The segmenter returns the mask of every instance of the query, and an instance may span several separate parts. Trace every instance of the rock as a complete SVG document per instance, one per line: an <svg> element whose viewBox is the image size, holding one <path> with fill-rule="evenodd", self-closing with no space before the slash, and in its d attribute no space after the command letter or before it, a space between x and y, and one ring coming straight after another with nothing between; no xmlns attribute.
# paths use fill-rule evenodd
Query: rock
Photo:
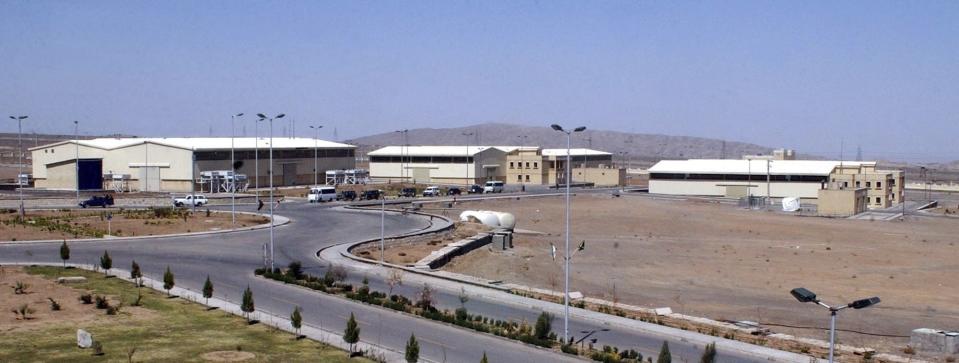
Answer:
<svg viewBox="0 0 959 363"><path fill-rule="evenodd" d="M92 334L82 329L77 329L77 343L80 348L89 348L92 346L93 342Z"/></svg>
<svg viewBox="0 0 959 363"><path fill-rule="evenodd" d="M57 278L56 282L62 284L71 283L82 283L87 281L88 280L84 277L80 276L72 276L68 277L61 277Z"/></svg>
<svg viewBox="0 0 959 363"><path fill-rule="evenodd" d="M659 316L667 315L672 314L672 312L671 308L667 307L662 307L664 308L658 308L654 309L654 313Z"/></svg>

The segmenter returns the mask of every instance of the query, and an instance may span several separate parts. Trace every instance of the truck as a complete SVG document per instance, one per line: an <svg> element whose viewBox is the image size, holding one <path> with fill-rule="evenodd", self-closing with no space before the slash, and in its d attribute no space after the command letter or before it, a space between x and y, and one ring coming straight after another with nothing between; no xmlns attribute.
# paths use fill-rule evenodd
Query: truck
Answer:
<svg viewBox="0 0 959 363"><path fill-rule="evenodd" d="M430 186L424 190L422 195L425 197L433 197L442 195L440 188L437 186Z"/></svg>
<svg viewBox="0 0 959 363"><path fill-rule="evenodd" d="M205 205L209 203L207 198L203 195L188 195L183 197L173 199L173 204L175 207L190 206L196 205L197 207Z"/></svg>

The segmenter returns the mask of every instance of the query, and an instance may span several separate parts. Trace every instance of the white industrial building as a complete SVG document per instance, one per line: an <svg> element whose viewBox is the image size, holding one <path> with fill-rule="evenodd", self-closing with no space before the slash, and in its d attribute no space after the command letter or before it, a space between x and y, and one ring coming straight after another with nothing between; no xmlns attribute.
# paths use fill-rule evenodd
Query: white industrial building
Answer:
<svg viewBox="0 0 959 363"><path fill-rule="evenodd" d="M230 184L229 188L242 189L237 184L266 187L269 183L270 138L234 138L215 138L102 138L87 140L70 140L31 148L35 187L48 189L185 192L193 189L219 191L223 185L215 186L213 182ZM323 184L326 170L355 169L355 146L310 138L273 138L273 182L275 186L312 184L314 180L314 155L317 166L318 182ZM231 145L233 145L235 162L231 166Z"/></svg>
<svg viewBox="0 0 959 363"><path fill-rule="evenodd" d="M369 159L370 178L377 182L411 181L419 183L472 184L489 180L503 180L506 175L505 162L507 153L518 148L506 146L387 146L368 153Z"/></svg>
<svg viewBox="0 0 959 363"><path fill-rule="evenodd" d="M762 196L769 196L773 198L794 197L816 199L820 189L825 189L832 173L842 164L849 166L868 164L875 166L874 162L851 162L808 160L731 160L691 159L689 160L663 160L649 168L649 192L653 194L740 197L747 195Z"/></svg>

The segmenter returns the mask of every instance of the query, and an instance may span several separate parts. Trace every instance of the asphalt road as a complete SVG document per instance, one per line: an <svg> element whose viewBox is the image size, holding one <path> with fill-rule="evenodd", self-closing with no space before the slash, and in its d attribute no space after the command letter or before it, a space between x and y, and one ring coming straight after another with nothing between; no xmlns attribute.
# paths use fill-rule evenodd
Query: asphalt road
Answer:
<svg viewBox="0 0 959 363"><path fill-rule="evenodd" d="M379 308L254 277L251 270L263 264L263 245L269 241L269 229L198 236L113 241L77 242L71 244L72 263L96 263L104 250L109 250L115 266L128 269L134 258L149 278L162 279L162 273L168 265L176 276L177 286L199 292L208 274L216 286L215 296L238 304L244 287L251 286L258 308L281 316L288 315L296 305L303 307L305 324L341 332L351 312L356 315L362 329L361 340L402 352L410 333L415 333L420 342L421 357L438 362L477 362L485 351L491 362L550 362L577 361L573 357ZM294 260L302 261L306 273L322 276L327 265L313 257L320 248L342 242L365 240L379 236L380 216L374 213L344 210L298 202L286 202L275 213L291 218L291 224L275 228L277 265L283 266ZM595 334L598 346L606 344L635 349L647 356L655 356L664 339L669 340L673 357L679 361L697 361L702 348L679 339L616 328ZM526 320L533 323L541 311L534 306L505 303L494 299L475 296L465 305L471 312L502 320ZM58 243L0 245L0 263L26 262L39 263L59 263ZM420 230L429 226L427 218L410 215L388 214L386 220L386 235L393 235ZM452 309L460 306L458 289L436 288L434 296L440 308ZM602 323L571 318L570 331L575 336L581 336L580 331L607 328ZM721 362L757 362L766 360L720 352ZM413 299L423 285L406 284L393 290ZM386 283L377 275L369 275L373 290L387 291ZM554 331L561 335L563 321L558 316L553 323ZM354 272L349 280L357 282L364 277ZM238 210L250 210L249 206L238 206Z"/></svg>

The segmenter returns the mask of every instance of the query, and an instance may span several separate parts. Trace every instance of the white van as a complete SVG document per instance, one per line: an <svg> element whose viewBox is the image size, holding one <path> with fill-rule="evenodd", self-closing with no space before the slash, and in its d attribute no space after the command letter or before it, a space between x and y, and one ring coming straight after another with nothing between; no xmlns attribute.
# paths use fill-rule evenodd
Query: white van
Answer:
<svg viewBox="0 0 959 363"><path fill-rule="evenodd" d="M310 189L308 196L308 200L310 203L325 202L334 201L336 198L336 191L335 187L315 187Z"/></svg>
<svg viewBox="0 0 959 363"><path fill-rule="evenodd" d="M500 181L488 181L485 185L483 192L486 193L501 193L503 192L504 182Z"/></svg>

